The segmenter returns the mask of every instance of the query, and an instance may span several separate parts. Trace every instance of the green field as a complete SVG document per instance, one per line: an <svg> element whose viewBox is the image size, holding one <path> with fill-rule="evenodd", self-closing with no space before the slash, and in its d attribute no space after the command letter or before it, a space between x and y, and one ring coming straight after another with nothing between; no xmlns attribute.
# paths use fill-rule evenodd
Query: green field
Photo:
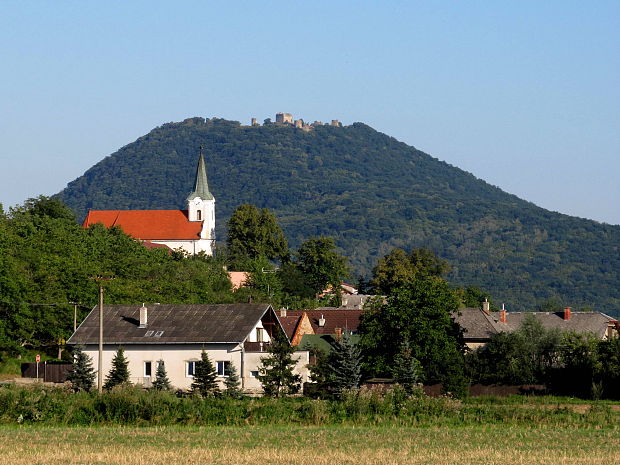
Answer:
<svg viewBox="0 0 620 465"><path fill-rule="evenodd" d="M246 464L275 463L304 465L341 464L524 464L606 464L617 463L620 435L616 428L580 428L480 425L457 427L433 427L333 426L329 427L297 426L197 427L43 427L39 426L17 427L0 427L0 453L3 463L60 465L73 464L167 464Z"/></svg>

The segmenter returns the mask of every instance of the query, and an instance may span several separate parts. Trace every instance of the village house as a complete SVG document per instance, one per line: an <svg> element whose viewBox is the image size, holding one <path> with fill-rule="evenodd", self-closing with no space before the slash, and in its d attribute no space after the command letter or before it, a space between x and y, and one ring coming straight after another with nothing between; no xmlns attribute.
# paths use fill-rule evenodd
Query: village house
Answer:
<svg viewBox="0 0 620 465"><path fill-rule="evenodd" d="M158 361L163 359L170 383L177 389L187 390L191 387L196 364L204 350L216 368L219 382L223 384L227 367L233 365L240 377L241 387L247 393L259 393L263 390L257 377L261 360L265 356L275 330L283 327L272 307L267 304L165 305L156 304L152 305L105 305L103 315L103 352L102 371L104 375L110 372L112 360L118 348L122 346L129 363L130 382L148 387L154 381ZM94 369L98 371L99 309L95 306L66 344L84 346L84 352L93 359ZM308 370L309 356L307 351L296 351L294 357L297 361L295 371L302 376L302 382L308 381Z"/></svg>
<svg viewBox="0 0 620 465"><path fill-rule="evenodd" d="M172 250L180 250L191 255L202 253L213 255L215 239L215 199L209 190L205 162L201 151L197 165L194 189L186 199L187 210L90 210L83 223L83 227L88 227L99 223L109 228L116 226L121 228L128 235L143 242L147 247L167 247Z"/></svg>
<svg viewBox="0 0 620 465"><path fill-rule="evenodd" d="M289 310L282 308L279 312L279 320L292 345L297 346L304 347L304 341L312 339L304 337L311 335L340 337L344 331L350 334L357 334L362 311L362 309L346 308L323 307L310 310Z"/></svg>
<svg viewBox="0 0 620 465"><path fill-rule="evenodd" d="M618 322L613 318L603 313L597 312L574 312L569 306L560 312L509 312L503 309L498 312L490 312L489 302L483 302L482 308L462 308L453 314L454 319L463 329L464 340L467 348L473 350L488 343L493 335L503 332L512 332L518 329L527 315L533 315L542 325L546 329L555 329L563 331L572 331L578 333L591 333L602 340L617 336L620 329Z"/></svg>

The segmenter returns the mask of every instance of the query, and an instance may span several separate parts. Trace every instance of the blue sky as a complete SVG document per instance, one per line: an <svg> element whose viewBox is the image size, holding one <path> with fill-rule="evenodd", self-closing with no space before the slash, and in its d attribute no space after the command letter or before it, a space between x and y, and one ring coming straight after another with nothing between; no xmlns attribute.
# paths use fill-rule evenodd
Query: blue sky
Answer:
<svg viewBox="0 0 620 465"><path fill-rule="evenodd" d="M221 2L91 1L25 2L4 0L0 5L0 201L7 208L33 196L55 194L95 163L162 123L198 116L228 118L248 123L252 116L262 120L282 110L308 121L339 119L346 125L358 120L547 209L620 225L620 1L422 2L302 1Z"/></svg>

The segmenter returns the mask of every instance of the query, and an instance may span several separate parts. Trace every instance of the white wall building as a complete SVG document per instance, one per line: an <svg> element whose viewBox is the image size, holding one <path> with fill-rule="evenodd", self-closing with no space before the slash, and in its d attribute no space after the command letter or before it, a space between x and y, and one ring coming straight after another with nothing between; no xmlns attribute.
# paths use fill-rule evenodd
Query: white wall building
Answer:
<svg viewBox="0 0 620 465"><path fill-rule="evenodd" d="M186 199L187 210L93 210L89 211L83 223L84 228L100 223L109 228L115 226L119 227L127 234L137 239L156 246L165 246L173 250L181 250L191 255L203 252L209 255L213 255L215 239L215 199L209 190L205 164L203 156L200 152L196 173L194 189Z"/></svg>
<svg viewBox="0 0 620 465"><path fill-rule="evenodd" d="M170 383L177 389L188 390L193 382L195 363L200 360L202 349L207 352L218 373L218 379L222 385L227 364L232 364L239 375L242 389L248 393L259 393L263 390L257 378L261 358L265 356L275 329L282 328L277 316L269 304L182 305L157 305L145 307L138 305L108 305L104 307L104 326L102 372L105 376L110 371L112 360L119 346L123 347L129 363L130 379L132 383L150 386L155 377L158 362L163 359ZM67 343L73 345L81 345L93 361L94 369L98 371L99 309L95 306ZM302 382L308 381L309 351L297 351L293 357L297 359L296 372L302 376Z"/></svg>

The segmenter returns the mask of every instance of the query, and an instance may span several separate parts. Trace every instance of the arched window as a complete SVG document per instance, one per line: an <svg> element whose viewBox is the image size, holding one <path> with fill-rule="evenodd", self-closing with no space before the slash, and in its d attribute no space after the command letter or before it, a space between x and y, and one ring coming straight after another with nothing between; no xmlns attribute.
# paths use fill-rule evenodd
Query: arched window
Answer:
<svg viewBox="0 0 620 465"><path fill-rule="evenodd" d="M202 216L201 212L202 214L201 210L197 210L197 220L200 221L202 220Z"/></svg>

